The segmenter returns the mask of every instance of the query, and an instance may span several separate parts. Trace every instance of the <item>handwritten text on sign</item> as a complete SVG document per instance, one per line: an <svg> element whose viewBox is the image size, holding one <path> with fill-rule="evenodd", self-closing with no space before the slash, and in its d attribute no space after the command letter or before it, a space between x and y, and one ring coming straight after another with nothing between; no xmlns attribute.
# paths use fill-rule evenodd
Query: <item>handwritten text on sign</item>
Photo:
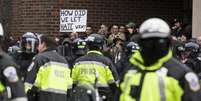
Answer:
<svg viewBox="0 0 201 101"><path fill-rule="evenodd" d="M87 17L87 10L82 9L76 10L65 9L61 9L60 12L60 32L84 32L86 31Z"/></svg>

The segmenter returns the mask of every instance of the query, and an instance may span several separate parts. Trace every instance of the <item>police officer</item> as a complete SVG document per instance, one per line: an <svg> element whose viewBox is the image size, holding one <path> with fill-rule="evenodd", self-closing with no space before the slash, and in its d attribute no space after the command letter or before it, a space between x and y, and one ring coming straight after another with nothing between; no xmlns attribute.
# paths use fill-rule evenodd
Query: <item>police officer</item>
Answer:
<svg viewBox="0 0 201 101"><path fill-rule="evenodd" d="M26 73L27 69L31 63L32 62L32 58L37 54L37 49L38 41L37 37L34 33L30 32L26 32L22 37L20 44L20 51L17 51L17 57L15 58L16 62L20 67L20 71L23 81L26 76Z"/></svg>
<svg viewBox="0 0 201 101"><path fill-rule="evenodd" d="M29 67L28 70L27 77L25 81L25 88L27 92L29 100L34 101L65 101L67 100L66 96L67 90L68 89L72 86L72 80L70 77L70 70L68 66L68 64L64 57L60 56L56 51L56 44L53 39L52 39L48 36L44 35L40 35L39 39L39 43L38 50L39 54L34 57L33 61Z"/></svg>
<svg viewBox="0 0 201 101"><path fill-rule="evenodd" d="M125 51L125 55L123 55L123 56L116 65L117 69L120 79L121 80L122 79L124 74L128 71L131 66L129 65L131 65L129 61L129 60L132 55L133 54L140 49L139 45L137 43L130 41L132 42L127 43Z"/></svg>
<svg viewBox="0 0 201 101"><path fill-rule="evenodd" d="M178 60L183 63L186 61L187 58L185 53L185 47L184 44L180 44L175 47L175 54L173 53L173 55ZM174 51L174 50L173 51ZM175 55L175 56L174 55Z"/></svg>
<svg viewBox="0 0 201 101"><path fill-rule="evenodd" d="M87 55L81 57L76 60L74 66L72 70L72 78L74 82L74 85L79 86L86 86L90 88L96 88L97 86L100 95L106 100L111 100L115 91L117 86L116 83L118 80L118 75L116 69L110 59L104 56L101 52L101 50L103 46L104 41L102 36L98 34L91 34L86 40L89 50L87 54Z"/></svg>
<svg viewBox="0 0 201 101"><path fill-rule="evenodd" d="M0 101L10 100L13 101L27 101L27 99L25 95L24 89L24 85L23 84L20 80L18 75L16 67L18 66L13 62L12 58L5 53L4 53L2 49L0 49L0 72L1 70L0 77ZM3 33L3 29L1 23L0 26L0 40L2 44Z"/></svg>
<svg viewBox="0 0 201 101"><path fill-rule="evenodd" d="M138 53L136 53L130 58L130 62L136 67L136 69L128 71L125 76L123 81L120 86L122 91L120 101L198 101L201 99L200 92L200 86L197 75L192 72L189 68L182 64L172 57L172 53L169 49L169 43L170 43L169 39L170 29L167 23L161 19L157 18L152 18L145 21L141 26L139 31L141 36L139 41L139 45L141 49Z"/></svg>
<svg viewBox="0 0 201 101"><path fill-rule="evenodd" d="M61 46L60 44L57 48L57 52L64 57L65 57L65 58L69 63L70 68L74 67L73 66L73 62L74 63L76 57L73 52L73 44L71 40L69 39L71 38L66 38L62 41Z"/></svg>
<svg viewBox="0 0 201 101"><path fill-rule="evenodd" d="M185 44L185 53L187 58L185 62L185 64L189 66L194 72L201 76L201 58L199 56L199 45L197 43L193 42L189 42Z"/></svg>

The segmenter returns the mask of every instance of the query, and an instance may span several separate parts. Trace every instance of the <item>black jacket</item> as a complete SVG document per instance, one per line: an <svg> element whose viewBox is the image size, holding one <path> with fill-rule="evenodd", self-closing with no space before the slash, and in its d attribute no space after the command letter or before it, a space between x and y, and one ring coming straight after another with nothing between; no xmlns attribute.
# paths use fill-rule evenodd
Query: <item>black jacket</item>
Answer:
<svg viewBox="0 0 201 101"><path fill-rule="evenodd" d="M26 96L24 90L24 85L20 79L18 75L18 71L17 71L19 67L15 64L12 58L5 53L1 51L0 54L0 81L6 89L6 87L9 88L10 88L10 92L8 91L7 90L8 95L9 93L11 94L10 99L21 98L23 98L22 101L26 101ZM2 101L3 100L5 96L3 94L5 93L0 93L0 101Z"/></svg>
<svg viewBox="0 0 201 101"><path fill-rule="evenodd" d="M33 58L36 54L34 53L27 53L23 52L16 55L18 56L15 58L16 63L20 66L19 73L20 71L20 77L21 75L22 79L26 78L26 75L27 69L31 63Z"/></svg>
<svg viewBox="0 0 201 101"><path fill-rule="evenodd" d="M124 76L125 73L132 68L133 68L131 62L130 64L129 60L132 55L126 56L128 55L123 55L123 56L116 64L117 69L119 76L120 80L122 80Z"/></svg>
<svg viewBox="0 0 201 101"><path fill-rule="evenodd" d="M184 63L191 68L196 74L200 74L201 72L201 59L200 61L199 57L194 57L196 58L190 58Z"/></svg>

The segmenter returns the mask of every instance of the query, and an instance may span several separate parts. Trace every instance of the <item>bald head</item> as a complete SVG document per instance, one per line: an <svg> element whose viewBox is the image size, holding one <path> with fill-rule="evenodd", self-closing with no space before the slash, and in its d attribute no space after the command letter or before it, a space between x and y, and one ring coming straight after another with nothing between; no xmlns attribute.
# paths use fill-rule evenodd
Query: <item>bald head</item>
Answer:
<svg viewBox="0 0 201 101"><path fill-rule="evenodd" d="M198 37L197 38L197 42L201 47L201 36L200 36Z"/></svg>

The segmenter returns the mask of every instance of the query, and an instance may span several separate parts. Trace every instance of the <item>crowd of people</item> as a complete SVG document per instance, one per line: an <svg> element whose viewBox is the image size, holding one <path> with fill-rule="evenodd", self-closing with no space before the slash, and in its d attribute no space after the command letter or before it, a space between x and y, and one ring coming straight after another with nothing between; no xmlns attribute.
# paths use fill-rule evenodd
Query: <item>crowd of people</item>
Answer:
<svg viewBox="0 0 201 101"><path fill-rule="evenodd" d="M22 35L20 40L13 42L6 51L13 58L7 61L13 60L17 64L16 67L9 67L7 74L3 73L5 76L14 73L8 71L15 68L16 79L11 75L7 80L11 79L11 83L19 81L24 83L25 88L18 85L11 90L15 89L18 87L16 91L12 91L14 99L21 87L26 92L20 91L21 95L20 97L25 97L25 92L29 101L119 101L185 101L199 101L201 96L200 86L201 72L201 36L196 38L192 38L192 29L191 25L184 25L182 21L175 18L170 28L164 20L157 18L151 18L142 23L140 27L133 22L130 22L125 25L119 25L115 24L110 27L106 25L102 24L97 32L94 31L93 26L86 26L86 32L82 33L72 32L55 38L36 32L27 32ZM26 101L25 99L18 101Z"/></svg>

